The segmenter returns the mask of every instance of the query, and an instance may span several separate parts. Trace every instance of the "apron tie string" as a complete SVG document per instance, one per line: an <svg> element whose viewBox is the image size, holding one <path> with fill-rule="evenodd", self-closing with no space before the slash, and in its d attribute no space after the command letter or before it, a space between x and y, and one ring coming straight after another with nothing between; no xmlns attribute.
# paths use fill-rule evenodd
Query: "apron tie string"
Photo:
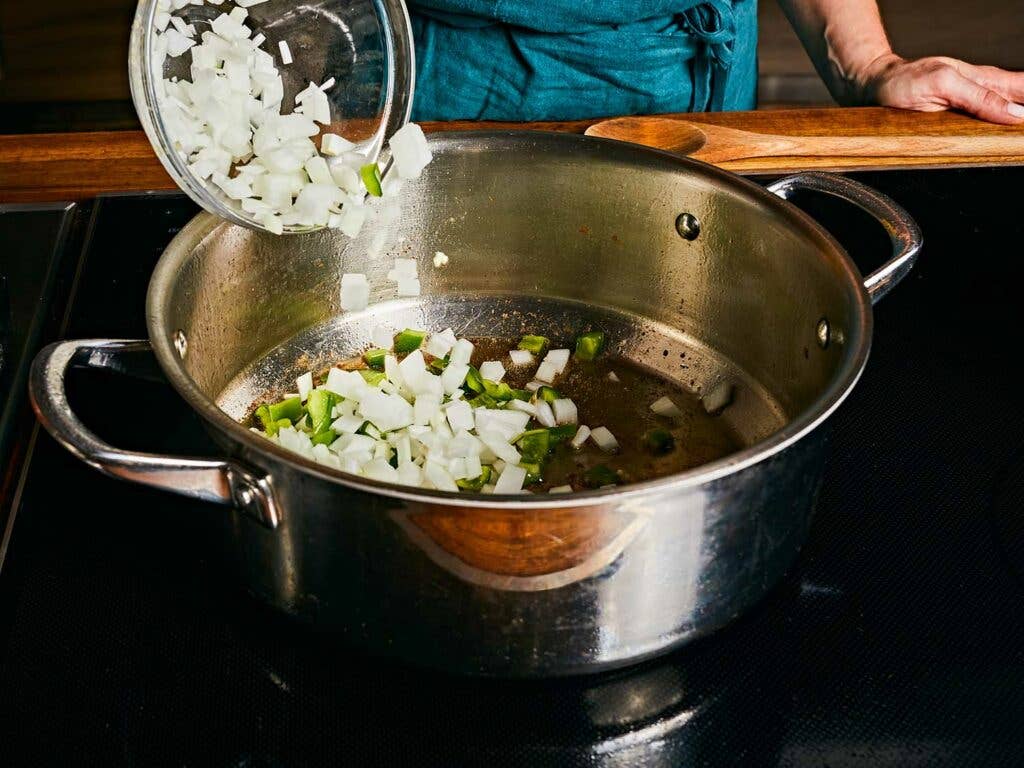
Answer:
<svg viewBox="0 0 1024 768"><path fill-rule="evenodd" d="M722 109L725 98L725 80L733 60L733 47L736 37L736 26L732 3L728 0L707 0L681 14L680 26L698 41L700 50L694 61L694 98L693 111L718 111Z"/></svg>

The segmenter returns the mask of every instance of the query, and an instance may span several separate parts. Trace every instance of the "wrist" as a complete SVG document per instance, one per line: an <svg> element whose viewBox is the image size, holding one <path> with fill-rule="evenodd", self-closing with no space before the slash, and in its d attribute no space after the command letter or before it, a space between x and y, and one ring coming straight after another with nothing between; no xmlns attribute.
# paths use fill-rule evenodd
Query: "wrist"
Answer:
<svg viewBox="0 0 1024 768"><path fill-rule="evenodd" d="M853 106L871 103L875 84L883 73L903 62L902 58L895 54L883 30L858 30L836 23L827 23L823 31L829 74L834 97L843 105Z"/></svg>
<svg viewBox="0 0 1024 768"><path fill-rule="evenodd" d="M864 65L853 72L850 82L851 97L857 105L877 104L878 86L885 80L887 74L896 68L906 63L905 59L890 50L870 60Z"/></svg>

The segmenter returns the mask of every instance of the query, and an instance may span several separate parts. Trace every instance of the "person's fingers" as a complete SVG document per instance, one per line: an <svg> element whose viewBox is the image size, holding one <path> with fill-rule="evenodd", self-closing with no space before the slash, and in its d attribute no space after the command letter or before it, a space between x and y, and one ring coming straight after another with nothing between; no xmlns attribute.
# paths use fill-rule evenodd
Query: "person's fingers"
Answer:
<svg viewBox="0 0 1024 768"><path fill-rule="evenodd" d="M962 62L957 62L957 69L965 76L986 88L996 92L1008 100L1024 104L1024 72L1013 72L995 67L973 65Z"/></svg>
<svg viewBox="0 0 1024 768"><path fill-rule="evenodd" d="M954 67L950 66L937 70L933 76L934 80L935 96L945 100L950 106L972 114L984 120L995 123L1013 125L1024 123L1024 106L1008 100L1003 96L964 75Z"/></svg>

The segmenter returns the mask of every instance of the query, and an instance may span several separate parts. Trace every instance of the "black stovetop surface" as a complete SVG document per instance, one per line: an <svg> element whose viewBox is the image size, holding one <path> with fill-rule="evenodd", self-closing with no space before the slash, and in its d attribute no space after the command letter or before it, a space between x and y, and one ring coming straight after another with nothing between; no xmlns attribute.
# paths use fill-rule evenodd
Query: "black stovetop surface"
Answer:
<svg viewBox="0 0 1024 768"><path fill-rule="evenodd" d="M863 380L835 416L826 478L811 536L790 577L748 616L705 640L638 668L598 677L527 683L458 679L385 663L280 622L235 589L221 571L204 523L221 510L102 478L40 434L27 463L0 577L0 764L137 766L534 765L1010 766L1024 764L1024 417L1014 363L1022 317L1019 195L1024 169L874 173L859 177L901 201L921 223L928 241L915 272L877 307L875 346ZM195 211L181 196L109 197L93 205L77 289L64 336L142 337L145 284L164 243ZM79 371L69 383L72 400L88 425L116 444L153 451L213 452L191 412L167 386ZM866 269L879 261L885 242L875 227L836 204L806 200Z"/></svg>

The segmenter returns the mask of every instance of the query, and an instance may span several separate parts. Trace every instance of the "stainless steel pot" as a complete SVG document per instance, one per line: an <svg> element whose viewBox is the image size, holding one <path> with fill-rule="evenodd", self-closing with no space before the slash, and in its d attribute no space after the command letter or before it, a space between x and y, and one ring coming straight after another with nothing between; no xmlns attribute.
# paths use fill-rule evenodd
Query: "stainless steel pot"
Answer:
<svg viewBox="0 0 1024 768"><path fill-rule="evenodd" d="M170 243L151 279L147 310L150 341L87 340L58 343L40 352L32 370L31 395L41 422L69 450L107 474L221 504L226 550L246 587L286 613L337 630L359 645L424 664L481 674L540 675L597 670L646 658L721 626L756 601L787 570L806 535L823 462L823 423L854 386L868 358L873 303L908 271L921 245L921 234L905 212L880 194L840 177L801 173L766 190L712 167L649 149L566 134L445 134L431 139L436 159L406 197L390 254L421 256L422 299L395 299L383 278L391 260L369 258L372 231L351 242L327 232L281 239L199 215ZM606 329L618 352L700 393L727 379L736 396L723 415L750 447L696 470L633 486L557 497L453 495L394 487L346 475L303 460L238 425L248 406L305 370L323 368L369 342L371 328L384 321L394 327L453 328L462 333L513 337L528 329L566 334L590 324ZM202 418L229 458L219 462L116 450L88 431L69 409L62 382L70 365L135 370L148 359L150 346L163 374ZM779 199L800 188L842 197L875 215L893 238L893 256L865 280L834 240L803 213ZM366 272L378 289L370 309L353 315L340 312L338 288L342 272ZM428 258L437 248L450 254L448 268L432 269Z"/></svg>

